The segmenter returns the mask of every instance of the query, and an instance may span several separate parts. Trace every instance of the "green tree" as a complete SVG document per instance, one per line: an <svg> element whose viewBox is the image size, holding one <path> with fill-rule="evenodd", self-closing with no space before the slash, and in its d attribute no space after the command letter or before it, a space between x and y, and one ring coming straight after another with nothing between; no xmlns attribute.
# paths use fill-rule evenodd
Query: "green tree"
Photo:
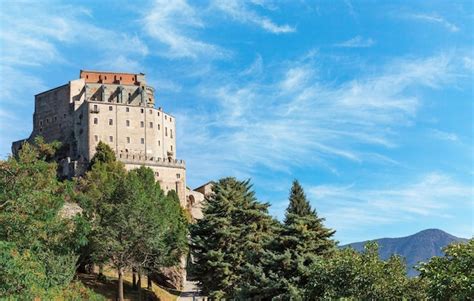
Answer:
<svg viewBox="0 0 474 301"><path fill-rule="evenodd" d="M286 211L286 215L285 224L288 219L288 215L293 214L300 216L305 216L311 214L312 212L311 206L307 200L306 196L302 187L298 181L294 180L290 191L289 200L289 205Z"/></svg>
<svg viewBox="0 0 474 301"><path fill-rule="evenodd" d="M260 203L256 199L248 181L239 181L234 178L225 178L218 181L213 187L213 193L206 197L203 213L204 217L191 227L191 250L195 261L193 267L194 274L199 281L203 292L213 298L219 299L236 297L249 299L260 294L257 287L252 286L255 281L251 282L252 278L261 271L261 257L267 246L273 239L273 229L276 223L268 214L267 210L269 205Z"/></svg>
<svg viewBox="0 0 474 301"><path fill-rule="evenodd" d="M17 157L11 157L4 161L0 161L0 235L2 263L0 285L0 293L8 294L14 298L27 298L33 295L38 296L56 287L69 285L74 275L78 247L85 242L84 221L79 215L72 219L61 218L61 211L65 201L73 198L73 190L72 183L68 181L58 181L56 174L57 164L45 161L54 155L55 146L48 145L37 139L37 146L25 142ZM35 275L35 279L22 275L27 271Z"/></svg>
<svg viewBox="0 0 474 301"><path fill-rule="evenodd" d="M472 300L474 297L474 239L470 239L467 243L455 243L448 246L444 249L445 257L434 257L427 263L422 263L417 268L420 272L420 278L427 282L427 291L429 298L437 300Z"/></svg>
<svg viewBox="0 0 474 301"><path fill-rule="evenodd" d="M97 162L108 163L116 161L116 157L114 152L110 147L110 146L105 143L101 141L100 140L96 147L96 151L93 157L90 162L90 166L94 166Z"/></svg>
<svg viewBox="0 0 474 301"><path fill-rule="evenodd" d="M360 253L351 248L346 248L335 252L328 258L319 258L311 267L310 279L305 288L304 297L308 300L330 300L343 298L361 300L423 300L427 297L423 294L423 283L416 279L409 279L406 274L406 267L402 258L398 256L393 256L386 261L380 259L378 251L378 247L376 243L368 243L365 247L365 251Z"/></svg>

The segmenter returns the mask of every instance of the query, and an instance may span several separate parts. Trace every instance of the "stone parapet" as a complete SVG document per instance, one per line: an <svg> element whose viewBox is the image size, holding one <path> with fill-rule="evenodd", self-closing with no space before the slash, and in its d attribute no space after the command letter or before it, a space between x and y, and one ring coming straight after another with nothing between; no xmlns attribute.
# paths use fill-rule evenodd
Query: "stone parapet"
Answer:
<svg viewBox="0 0 474 301"><path fill-rule="evenodd" d="M172 167L185 169L185 161L176 159L162 158L137 154L125 154L121 153L117 155L117 159L122 162L126 164L132 164L156 166Z"/></svg>

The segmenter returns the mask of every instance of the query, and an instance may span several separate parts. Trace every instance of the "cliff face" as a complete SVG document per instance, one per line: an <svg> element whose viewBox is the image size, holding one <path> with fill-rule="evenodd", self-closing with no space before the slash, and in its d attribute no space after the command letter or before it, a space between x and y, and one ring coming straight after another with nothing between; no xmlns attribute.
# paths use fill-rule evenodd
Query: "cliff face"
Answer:
<svg viewBox="0 0 474 301"><path fill-rule="evenodd" d="M406 237L394 238L384 238L372 240L379 244L379 253L382 259L387 259L392 255L396 254L404 257L408 268L407 272L409 276L414 276L419 273L413 268L420 262L425 262L434 256L443 256L443 248L453 242L465 242L467 239L456 237L438 229L427 229ZM351 247L360 252L363 252L364 246L368 241L367 241L348 244L340 247Z"/></svg>

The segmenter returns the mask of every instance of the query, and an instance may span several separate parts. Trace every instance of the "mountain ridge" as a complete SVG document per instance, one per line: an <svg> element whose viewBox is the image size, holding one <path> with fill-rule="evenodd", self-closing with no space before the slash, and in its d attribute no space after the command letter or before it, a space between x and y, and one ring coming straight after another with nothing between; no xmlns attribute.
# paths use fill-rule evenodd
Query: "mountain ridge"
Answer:
<svg viewBox="0 0 474 301"><path fill-rule="evenodd" d="M425 229L414 234L402 237L387 238L389 237L350 243L339 247L342 248L351 247L360 252L364 251L364 245L368 242L374 241L378 243L380 257L385 260L389 258L392 255L396 254L404 257L407 265L407 272L409 276L415 276L419 273L413 268L420 262L427 262L431 257L444 255L442 249L446 246L454 242L465 242L469 239L457 237L439 229Z"/></svg>

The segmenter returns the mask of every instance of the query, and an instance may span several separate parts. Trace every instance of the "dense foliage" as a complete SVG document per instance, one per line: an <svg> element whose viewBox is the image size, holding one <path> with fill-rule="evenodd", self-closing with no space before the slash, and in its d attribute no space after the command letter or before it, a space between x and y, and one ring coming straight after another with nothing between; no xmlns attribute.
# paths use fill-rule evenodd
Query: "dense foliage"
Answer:
<svg viewBox="0 0 474 301"><path fill-rule="evenodd" d="M59 182L56 176L56 163L46 162L54 155L54 150L58 145L46 145L42 139L36 139L36 145L24 144L17 158L12 157L0 162L0 290L0 297L5 296L15 299L32 299L36 297L44 297L60 291L71 283L74 276L78 248L84 244L87 231L86 222L79 216L72 219L61 218L61 211L66 200L70 201L73 196L72 183L68 181Z"/></svg>
<svg viewBox="0 0 474 301"><path fill-rule="evenodd" d="M420 278L427 282L427 293L430 298L438 300L465 300L474 299L474 239L470 239L468 243L457 243L449 245L444 249L445 257L434 257L427 263L422 264L417 268L420 272Z"/></svg>
<svg viewBox="0 0 474 301"><path fill-rule="evenodd" d="M84 178L71 181L57 179L57 166L54 162L55 154L60 147L58 143L46 144L43 139L37 138L34 145L25 142L18 156L0 162L0 296L12 299L33 299L38 297L47 300L58 298L62 300L93 300L102 298L73 281L78 263L95 264L111 264L117 269L120 278L124 270L133 268L142 273L146 271L153 272L163 267L177 265L187 250L187 221L176 195L171 192L167 197L155 181L153 171L144 167L127 172L122 163L116 161L113 151L104 143L99 143L93 162ZM67 218L65 203L80 203L83 212ZM123 300L123 291L120 284L118 295Z"/></svg>

